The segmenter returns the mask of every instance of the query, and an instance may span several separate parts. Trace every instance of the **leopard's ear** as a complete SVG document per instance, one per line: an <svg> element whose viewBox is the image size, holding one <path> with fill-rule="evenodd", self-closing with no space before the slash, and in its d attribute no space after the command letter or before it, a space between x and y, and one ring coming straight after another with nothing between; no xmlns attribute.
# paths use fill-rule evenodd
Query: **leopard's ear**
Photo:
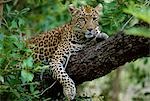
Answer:
<svg viewBox="0 0 150 101"><path fill-rule="evenodd" d="M95 7L95 9L99 14L102 10L102 6L103 5L99 4Z"/></svg>
<svg viewBox="0 0 150 101"><path fill-rule="evenodd" d="M75 12L77 11L77 8L72 4L70 4L68 10L69 8L69 11L72 15L76 13Z"/></svg>

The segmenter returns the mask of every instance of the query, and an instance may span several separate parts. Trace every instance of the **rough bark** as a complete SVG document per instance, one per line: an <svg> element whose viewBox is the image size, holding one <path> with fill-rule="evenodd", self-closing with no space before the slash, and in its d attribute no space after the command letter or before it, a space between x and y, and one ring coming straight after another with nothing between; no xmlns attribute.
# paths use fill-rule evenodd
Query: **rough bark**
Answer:
<svg viewBox="0 0 150 101"><path fill-rule="evenodd" d="M99 43L95 45L85 49L79 53L75 56L72 56L67 67L67 71L68 73L73 79L76 83L76 84L80 84L84 82L85 81L90 81L99 77L101 77L109 73L113 70L118 68L119 66L123 65L127 62L129 62L137 59L143 57L149 56L150 54L150 38L146 38L133 36L124 35L123 33L120 33L116 35L111 37L105 41L101 43Z"/></svg>
<svg viewBox="0 0 150 101"><path fill-rule="evenodd" d="M77 86L78 85L86 81L90 81L95 79L106 75L111 72L111 71L116 69L120 66L123 65L128 62L133 61L139 58L144 57L150 56L150 38L146 38L142 37L125 35L123 32L119 32L119 33L113 36L102 42L89 46L82 51L75 55L70 58L66 71L75 82ZM55 86L48 90L52 93L47 93L50 97L50 94L54 95L55 92L60 91L60 85L58 85L56 84ZM43 80L44 84L48 84L50 86L53 81L50 77L49 75L44 75L44 76ZM42 90L44 90L42 86L41 85ZM39 77L40 73L38 76Z"/></svg>

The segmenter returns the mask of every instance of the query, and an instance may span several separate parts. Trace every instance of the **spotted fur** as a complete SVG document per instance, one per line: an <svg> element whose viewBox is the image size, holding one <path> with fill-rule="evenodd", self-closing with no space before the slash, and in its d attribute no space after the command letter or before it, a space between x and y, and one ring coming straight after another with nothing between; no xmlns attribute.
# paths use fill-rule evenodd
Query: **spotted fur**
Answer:
<svg viewBox="0 0 150 101"><path fill-rule="evenodd" d="M69 58L71 54L75 53L82 49L86 44L88 42L92 39L97 36L100 37L102 37L102 35L99 30L99 26L98 21L99 17L99 13L101 9L101 7L99 5L94 8L93 8L89 6L83 6L79 8L77 8L72 5L70 5L69 8L69 10L72 16L72 20L69 23L62 26L54 29L50 31L42 33L39 35L28 40L27 39L28 45L28 47L33 51L34 61L41 61L48 64L53 74L53 78L57 80L63 87L63 91L65 96L69 99L71 100L74 99L76 92L75 84L73 81L66 72L64 66L67 65L66 63ZM105 39L109 36L106 35L103 35Z"/></svg>

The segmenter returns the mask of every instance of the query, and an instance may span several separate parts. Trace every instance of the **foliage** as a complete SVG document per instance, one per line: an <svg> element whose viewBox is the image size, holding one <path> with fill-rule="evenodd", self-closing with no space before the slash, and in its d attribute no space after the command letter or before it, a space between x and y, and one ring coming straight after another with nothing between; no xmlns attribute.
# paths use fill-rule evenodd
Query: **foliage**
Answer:
<svg viewBox="0 0 150 101"><path fill-rule="evenodd" d="M137 18L139 19L139 22L141 20L149 24L150 24L150 13L149 2L148 5L146 1L146 3L142 5L138 4L134 4L133 2L127 7L129 8L124 9L124 13L125 12L132 15ZM147 37L150 37L150 32L149 28L148 28L144 26L145 27L136 27L130 28L126 30L126 33L130 35L135 35Z"/></svg>
<svg viewBox="0 0 150 101"><path fill-rule="evenodd" d="M102 31L107 33L112 36L115 32L119 31L132 15L137 17L137 21L135 17L125 28L132 28L128 30L129 33L138 33L143 36L149 37L149 29L147 29L147 25L143 26L139 25L141 20L149 24L149 19L147 11L149 15L149 8L143 5L145 0L130 0L137 5L132 8L132 4L130 4L128 0L69 0L12 0L12 1L4 5L4 12L3 17L2 24L0 28L0 98L7 100L13 100L26 101L39 100L41 92L38 88L40 81L36 81L34 73L36 72L40 72L42 68L33 62L32 54L31 50L27 48L24 40L32 35L35 35L43 31L46 31L61 25L69 21L70 20L70 16L67 10L68 5L71 3L76 6L85 5L87 4L95 7L97 4L101 3L103 6L103 12L99 21L100 25ZM106 96L104 100L108 100L109 96L109 92L111 88L110 84L111 76L107 78L106 82L103 82L102 85L109 85L107 86L103 86L102 92L103 96ZM130 80L131 82L135 79L140 83L141 76L138 75L144 75L135 73L133 77L138 77ZM44 98L44 97L40 99L47 100L51 98ZM138 27L133 28L132 27L138 24ZM145 13L140 14L143 9ZM79 98L76 100L81 100L85 98ZM134 70L128 70L131 72L131 75ZM97 98L101 99L101 94ZM94 95L88 99L94 98ZM112 1L108 2L105 1Z"/></svg>
<svg viewBox="0 0 150 101"><path fill-rule="evenodd" d="M125 12L134 16L138 18L143 20L144 21L148 23L150 23L150 8L144 5L140 6L142 5L138 5L132 4L133 5L130 4L127 9L124 9L124 13Z"/></svg>
<svg viewBox="0 0 150 101"><path fill-rule="evenodd" d="M0 41L1 48L0 55L0 74L1 80L0 78L1 84L0 89L0 94L3 95L7 94L7 96L4 96L4 98L9 100L10 99L21 100L25 99L30 100L34 98L38 98L37 94L40 92L35 89L38 82L30 82L33 81L33 76L34 70L31 68L32 64L31 57L25 57L25 53L27 54L31 54L31 51L25 47L25 43L24 43L21 41L19 39L17 35L5 35ZM29 92L26 88L26 86L28 86L30 87ZM20 62L22 64L17 64ZM16 66L16 65L20 65L21 66ZM1 36L3 35L2 33ZM8 98L5 98L6 97Z"/></svg>
<svg viewBox="0 0 150 101"><path fill-rule="evenodd" d="M132 35L142 36L150 38L150 29L149 28L141 27L133 27L127 30L126 31L127 34Z"/></svg>
<svg viewBox="0 0 150 101"><path fill-rule="evenodd" d="M103 6L104 11L103 12L102 19L100 21L101 24L100 24L102 27L102 31L108 33L110 35L114 34L116 31L119 31L128 17L129 16L123 13L123 8L126 6L124 2L117 2L120 0L116 1L115 0L109 3L105 3L103 4L104 8Z"/></svg>

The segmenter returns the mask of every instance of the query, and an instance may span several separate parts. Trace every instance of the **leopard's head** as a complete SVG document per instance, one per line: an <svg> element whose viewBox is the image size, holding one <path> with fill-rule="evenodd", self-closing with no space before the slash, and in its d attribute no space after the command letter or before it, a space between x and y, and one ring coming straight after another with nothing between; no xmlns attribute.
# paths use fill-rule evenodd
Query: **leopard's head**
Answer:
<svg viewBox="0 0 150 101"><path fill-rule="evenodd" d="M73 25L73 30L77 32L75 33L78 33L78 37L81 38L85 37L85 38L89 39L95 37L97 33L98 34L100 32L99 29L99 23L98 23L100 12L102 9L103 8L99 5L98 4L95 8L88 6L83 6L79 8L77 8L72 5L70 5L69 8L69 10L72 16L71 24Z"/></svg>

